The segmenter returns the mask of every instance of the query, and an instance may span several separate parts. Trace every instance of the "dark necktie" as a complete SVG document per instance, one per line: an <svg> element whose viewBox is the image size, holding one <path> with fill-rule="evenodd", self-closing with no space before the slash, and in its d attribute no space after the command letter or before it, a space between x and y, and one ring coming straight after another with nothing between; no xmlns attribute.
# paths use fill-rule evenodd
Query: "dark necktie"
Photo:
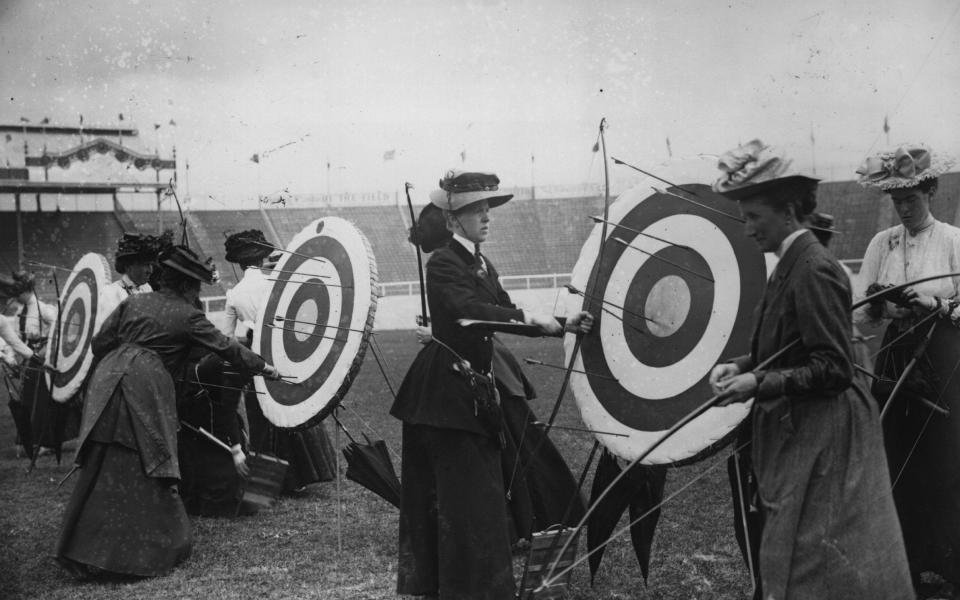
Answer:
<svg viewBox="0 0 960 600"><path fill-rule="evenodd" d="M485 275L486 273L485 262L480 252L480 244L475 242L474 249L474 255L475 261L479 271Z"/></svg>

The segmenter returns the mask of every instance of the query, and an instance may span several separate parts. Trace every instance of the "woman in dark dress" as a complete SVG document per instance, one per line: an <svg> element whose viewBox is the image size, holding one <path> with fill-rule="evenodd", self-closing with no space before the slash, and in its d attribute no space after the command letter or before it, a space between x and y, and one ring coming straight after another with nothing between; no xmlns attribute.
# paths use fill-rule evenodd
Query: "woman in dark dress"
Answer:
<svg viewBox="0 0 960 600"><path fill-rule="evenodd" d="M179 490L188 514L212 517L234 517L240 514L248 515L256 512L257 506L251 502L243 503L244 480L251 472L246 462L246 445L243 434L241 417L238 411L242 388L250 378L238 372L215 353L210 353L188 368L188 383L178 400L178 414L182 426L178 434L178 441L181 478ZM210 439L208 435L214 436L221 444Z"/></svg>
<svg viewBox="0 0 960 600"><path fill-rule="evenodd" d="M816 179L789 173L790 162L755 140L720 157L724 175L713 189L738 201L747 236L753 238L763 252L774 252L779 259L757 312L750 354L716 366L709 377L714 389L726 402L753 400L751 449L763 523L758 559L764 599L775 600L808 598L847 600L902 600L913 595L902 537L893 504L882 442L877 405L853 379L849 280L837 261L802 224L816 206ZM759 370L776 352L786 352Z"/></svg>
<svg viewBox="0 0 960 600"><path fill-rule="evenodd" d="M459 318L531 324L545 335L561 335L564 330L589 332L593 318L581 312L563 324L552 316L518 310L501 285L495 267L478 249L489 231L489 211L513 197L498 190L499 179L493 174L449 171L430 200L442 210L453 239L432 254L426 270L428 304L432 315L433 340L420 351L407 373L390 413L402 421L402 493L399 522L398 593L462 600L499 600L513 597L514 590L508 522L501 465L502 416L491 384L493 344L490 332L469 330L458 325Z"/></svg>
<svg viewBox="0 0 960 600"><path fill-rule="evenodd" d="M525 374L519 362L497 335L492 335L493 349L492 368L500 397L503 417L505 445L501 453L501 464L513 542L519 543L530 540L533 533L561 523L572 526L579 522L585 512L583 500L571 471L557 448L541 428L529 402L536 398L536 390ZM442 210L433 204L427 204L419 214L417 232L411 231L410 242L419 245L422 251L428 253L446 245L453 236L446 226ZM417 330L417 339L423 345L431 341L431 327L421 325Z"/></svg>
<svg viewBox="0 0 960 600"><path fill-rule="evenodd" d="M76 457L80 475L67 506L55 559L78 578L105 573L129 576L163 575L190 555L193 534L177 488L180 475L177 449L177 389L183 383L190 348L200 347L218 354L239 368L277 378L277 370L255 354L221 334L196 306L201 283L212 283L214 270L185 247L172 247L159 258L163 284L160 292L130 296L110 315L92 341L92 351L99 360L89 381Z"/></svg>

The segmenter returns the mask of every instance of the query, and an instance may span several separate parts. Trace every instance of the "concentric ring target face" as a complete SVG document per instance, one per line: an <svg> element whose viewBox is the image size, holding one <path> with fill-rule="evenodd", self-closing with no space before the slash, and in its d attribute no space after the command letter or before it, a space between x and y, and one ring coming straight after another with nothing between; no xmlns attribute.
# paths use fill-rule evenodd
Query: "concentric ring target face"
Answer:
<svg viewBox="0 0 960 600"><path fill-rule="evenodd" d="M627 437L598 434L600 441L616 455L632 461L688 413L712 396L707 376L716 362L748 353L754 309L758 306L766 280L765 260L755 243L744 235L741 222L667 194L645 195L638 188L623 194L610 208L610 220L624 227L609 225L601 264L597 264L602 225L597 225L585 244L572 276L572 284L593 298L571 297L572 310L587 309L599 316L600 326L583 338L575 368L585 373L572 375L571 384L585 424L592 430L623 434ZM751 402L711 409L685 427L642 461L646 464L674 464L694 461L720 446L749 412ZM737 217L736 203L711 192L705 185L683 186L697 193L697 202ZM575 342L570 337L565 342L568 359Z"/></svg>
<svg viewBox="0 0 960 600"><path fill-rule="evenodd" d="M62 288L60 296L60 314L57 327L51 332L48 344L48 360L56 366L58 372L52 376L50 383L53 400L64 402L76 394L88 374L93 358L91 348L92 338L99 330L111 308L100 300L100 293L111 281L111 269L105 257L95 253L88 253L79 260Z"/></svg>
<svg viewBox="0 0 960 600"><path fill-rule="evenodd" d="M282 374L293 378L280 382L254 378L263 414L276 426L290 428L307 427L322 419L333 410L346 393L362 361L374 319L376 304L377 267L368 240L354 225L344 219L329 217L312 222L292 240L271 276L275 281L269 298L259 315L255 331L253 349Z"/></svg>

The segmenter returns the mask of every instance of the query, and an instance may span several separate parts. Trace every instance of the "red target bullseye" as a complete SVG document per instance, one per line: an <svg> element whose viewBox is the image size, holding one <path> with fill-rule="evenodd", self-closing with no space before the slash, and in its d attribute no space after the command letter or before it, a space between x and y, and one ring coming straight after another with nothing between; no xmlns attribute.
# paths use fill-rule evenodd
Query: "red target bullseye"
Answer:
<svg viewBox="0 0 960 600"><path fill-rule="evenodd" d="M278 382L254 379L264 415L276 426L290 428L308 427L326 417L345 395L362 362L375 315L376 301L377 267L368 240L356 227L344 219L329 217L312 222L294 238L270 277L276 280L258 319L253 348L283 374L293 378Z"/></svg>
<svg viewBox="0 0 960 600"><path fill-rule="evenodd" d="M97 253L88 253L79 260L66 281L60 295L60 316L57 327L51 331L47 346L48 350L47 360L58 369L50 379L52 398L59 402L65 402L75 395L83 383L92 364L93 356L91 349L92 338L98 331L113 307L101 302L100 294L111 281L111 270L106 258Z"/></svg>
<svg viewBox="0 0 960 600"><path fill-rule="evenodd" d="M595 298L573 300L601 316L599 328L583 339L575 368L586 373L573 375L570 382L585 424L593 430L623 434L627 437L598 435L602 443L616 455L632 461L679 420L710 397L709 371L721 360L748 352L754 310L761 298L766 278L765 260L754 242L745 236L741 222L669 194L646 194L638 188L622 195L610 208L610 223L604 250L599 252L602 226L598 224L585 244L572 275L572 284ZM643 461L647 464L676 464L697 460L723 443L749 411L750 403L714 408L684 428ZM706 185L683 186L697 194L695 201L734 216L738 214L736 203L711 192ZM568 339L565 344L569 360L574 340Z"/></svg>

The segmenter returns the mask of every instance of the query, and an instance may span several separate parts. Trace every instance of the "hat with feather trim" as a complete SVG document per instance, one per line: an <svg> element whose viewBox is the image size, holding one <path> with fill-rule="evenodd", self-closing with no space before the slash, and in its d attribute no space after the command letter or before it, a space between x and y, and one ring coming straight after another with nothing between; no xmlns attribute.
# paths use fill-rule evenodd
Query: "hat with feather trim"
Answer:
<svg viewBox="0 0 960 600"><path fill-rule="evenodd" d="M955 161L950 157L935 153L922 144L903 144L892 151L884 151L865 159L856 172L859 176L858 183L863 186L877 188L883 191L915 187L925 180L934 179L949 171Z"/></svg>
<svg viewBox="0 0 960 600"><path fill-rule="evenodd" d="M430 197L431 203L444 210L455 211L479 201L486 200L490 208L500 206L512 198L514 194L505 194L499 191L499 179L494 173L472 172L467 172L456 170L449 170L439 182L440 189L431 192Z"/></svg>
<svg viewBox="0 0 960 600"><path fill-rule="evenodd" d="M820 180L796 172L792 167L793 161L782 152L767 145L757 138L721 155L718 162L718 168L724 173L712 186L714 191L732 199L737 200L753 196L783 184L804 183L815 186Z"/></svg>

